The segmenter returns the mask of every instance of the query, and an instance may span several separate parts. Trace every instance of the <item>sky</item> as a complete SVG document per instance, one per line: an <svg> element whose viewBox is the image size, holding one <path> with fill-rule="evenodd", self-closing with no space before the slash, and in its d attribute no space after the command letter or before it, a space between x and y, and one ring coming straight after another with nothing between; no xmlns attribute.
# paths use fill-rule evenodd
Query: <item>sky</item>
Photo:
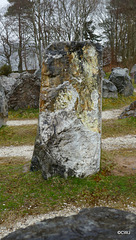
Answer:
<svg viewBox="0 0 136 240"><path fill-rule="evenodd" d="M2 7L6 5L8 3L7 0L0 0L0 7Z"/></svg>

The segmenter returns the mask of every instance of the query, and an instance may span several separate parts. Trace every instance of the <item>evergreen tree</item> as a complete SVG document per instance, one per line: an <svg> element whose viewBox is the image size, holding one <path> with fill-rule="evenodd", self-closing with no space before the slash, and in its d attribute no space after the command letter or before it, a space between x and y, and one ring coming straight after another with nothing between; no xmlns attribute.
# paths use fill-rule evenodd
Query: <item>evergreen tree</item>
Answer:
<svg viewBox="0 0 136 240"><path fill-rule="evenodd" d="M23 25L26 19L28 20L31 14L31 12L32 2L29 0L9 0L7 1L11 4L10 5L7 10L6 15L7 16L12 16L10 17L16 18L17 23L18 27L18 40L19 38L18 54L19 58L18 71L21 72L23 71L22 51L23 45L23 40L22 36L23 32Z"/></svg>

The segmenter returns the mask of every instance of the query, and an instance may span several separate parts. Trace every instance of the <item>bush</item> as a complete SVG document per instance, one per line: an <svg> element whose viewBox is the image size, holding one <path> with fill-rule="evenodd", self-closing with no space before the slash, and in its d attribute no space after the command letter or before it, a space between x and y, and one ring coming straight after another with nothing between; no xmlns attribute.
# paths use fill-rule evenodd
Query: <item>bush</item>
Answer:
<svg viewBox="0 0 136 240"><path fill-rule="evenodd" d="M4 64L1 68L0 66L0 75L3 75L8 76L8 73L9 75L12 71L11 65Z"/></svg>

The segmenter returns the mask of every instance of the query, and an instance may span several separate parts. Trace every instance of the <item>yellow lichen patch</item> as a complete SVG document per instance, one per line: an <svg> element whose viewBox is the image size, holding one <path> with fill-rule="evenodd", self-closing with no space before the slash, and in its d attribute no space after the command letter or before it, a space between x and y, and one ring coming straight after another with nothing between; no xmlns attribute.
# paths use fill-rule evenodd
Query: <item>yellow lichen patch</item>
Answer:
<svg viewBox="0 0 136 240"><path fill-rule="evenodd" d="M99 132L98 119L95 119L93 122L90 116L88 116L88 111L84 111L80 114L78 115L80 116L78 116L84 125L86 127L93 132Z"/></svg>
<svg viewBox="0 0 136 240"><path fill-rule="evenodd" d="M70 55L72 55L71 66L70 65L72 74L74 77L78 77L81 73L82 72L80 68L80 61L76 52L75 52Z"/></svg>
<svg viewBox="0 0 136 240"><path fill-rule="evenodd" d="M58 110L67 108L70 103L72 99L72 92L70 91L63 91L65 90L61 91L56 100L54 106L55 110Z"/></svg>
<svg viewBox="0 0 136 240"><path fill-rule="evenodd" d="M83 64L85 72L87 77L90 79L95 75L97 75L99 70L98 67L98 58L97 53L94 47L92 46L90 47L84 46L83 56L86 61L85 60Z"/></svg>

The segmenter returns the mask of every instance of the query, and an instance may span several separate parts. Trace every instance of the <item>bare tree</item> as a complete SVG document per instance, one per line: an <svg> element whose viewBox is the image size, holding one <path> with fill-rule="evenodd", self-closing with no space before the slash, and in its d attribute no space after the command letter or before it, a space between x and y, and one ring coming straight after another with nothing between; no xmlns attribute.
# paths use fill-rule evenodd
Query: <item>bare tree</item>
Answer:
<svg viewBox="0 0 136 240"><path fill-rule="evenodd" d="M102 26L104 29L104 34L106 35L107 41L107 45L109 46L109 50L111 55L111 63L116 65L120 62L122 62L124 66L126 66L134 64L136 60L136 44L135 40L136 36L136 26L135 5L135 1L133 0L125 0L127 1L119 0L110 0L108 5L107 6L107 16L103 21Z"/></svg>
<svg viewBox="0 0 136 240"><path fill-rule="evenodd" d="M81 41L90 38L93 40L93 34L91 34L94 30L94 26L90 26L92 25L92 20L93 16L92 14L95 10L98 4L99 4L99 0L77 0L79 1L73 0L56 0L55 2L54 0L55 7L55 11L57 14L56 18L54 18L54 25L56 32L57 38L70 41L74 40L77 41Z"/></svg>
<svg viewBox="0 0 136 240"><path fill-rule="evenodd" d="M36 53L39 65L41 68L42 60L42 52L47 46L49 44L54 41L59 41L63 40L68 41L81 41L87 39L93 40L97 38L94 34L94 27L92 23L93 14L100 0L51 0L53 1L47 0L7 0L11 4L8 8L7 12L6 17L10 16L14 21L14 34L16 34L15 38L18 42L18 55L19 59L18 70L20 73L23 69L23 63L25 64L25 68L28 69L27 63L28 55L32 45L33 47L33 51Z"/></svg>
<svg viewBox="0 0 136 240"><path fill-rule="evenodd" d="M14 42L12 38L13 34L12 28L13 22L11 18L9 17L5 18L4 14L2 12L0 15L0 27L1 25L0 32L0 42L3 48L3 52L1 54L5 59L7 64L11 66L11 56L13 48L13 46Z"/></svg>

